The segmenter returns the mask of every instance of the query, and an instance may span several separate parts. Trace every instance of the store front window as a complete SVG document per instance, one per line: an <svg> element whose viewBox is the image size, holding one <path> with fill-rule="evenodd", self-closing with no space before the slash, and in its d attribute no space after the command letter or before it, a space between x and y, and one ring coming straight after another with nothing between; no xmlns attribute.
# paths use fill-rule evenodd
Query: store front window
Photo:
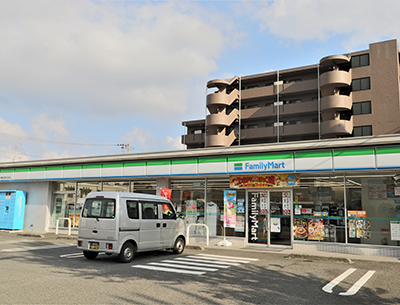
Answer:
<svg viewBox="0 0 400 305"><path fill-rule="evenodd" d="M245 237L245 230L246 226L245 217L245 197L246 193L245 190L235 190L229 189L229 179L211 179L207 181L207 193L206 216L207 224L210 231L210 236L244 237Z"/></svg>
<svg viewBox="0 0 400 305"><path fill-rule="evenodd" d="M140 193L156 195L157 188L157 184L156 180L144 180L142 181L132 181L130 187L130 192Z"/></svg>
<svg viewBox="0 0 400 305"><path fill-rule="evenodd" d="M400 187L391 174L383 176L346 176L346 183L347 211L348 233L348 243L397 246L400 246L400 232L399 228L400 224Z"/></svg>
<svg viewBox="0 0 400 305"><path fill-rule="evenodd" d="M197 180L175 180L170 183L172 191L171 196L171 200L177 210L177 212L185 216L185 221L187 225L194 224L205 224L205 206L204 202L205 194L204 190L205 188L205 179L199 179ZM199 228L194 226L190 230L189 234L195 234L199 232ZM201 233L203 230L201 227Z"/></svg>
<svg viewBox="0 0 400 305"><path fill-rule="evenodd" d="M103 191L118 192L129 192L129 181L112 181L108 182L103 182Z"/></svg>
<svg viewBox="0 0 400 305"><path fill-rule="evenodd" d="M340 176L336 177L322 177L301 177L300 182L300 187L293 188L293 210L294 214L293 223L293 232L294 240L312 241L321 242L330 242L345 243L345 218L344 195L344 177Z"/></svg>

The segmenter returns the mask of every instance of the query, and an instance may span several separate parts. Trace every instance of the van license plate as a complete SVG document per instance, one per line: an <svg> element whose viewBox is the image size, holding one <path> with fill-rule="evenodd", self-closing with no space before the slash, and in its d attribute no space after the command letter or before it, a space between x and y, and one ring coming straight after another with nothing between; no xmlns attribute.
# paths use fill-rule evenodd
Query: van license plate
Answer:
<svg viewBox="0 0 400 305"><path fill-rule="evenodd" d="M90 249L94 250L98 250L99 248L99 243L97 242L90 242Z"/></svg>

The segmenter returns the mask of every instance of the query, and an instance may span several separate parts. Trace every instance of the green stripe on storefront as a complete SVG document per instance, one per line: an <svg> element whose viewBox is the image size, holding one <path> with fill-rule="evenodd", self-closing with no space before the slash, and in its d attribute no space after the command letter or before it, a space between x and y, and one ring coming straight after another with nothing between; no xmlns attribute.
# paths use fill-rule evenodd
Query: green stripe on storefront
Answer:
<svg viewBox="0 0 400 305"><path fill-rule="evenodd" d="M200 158L198 159L198 163L220 163L227 162L227 157L211 157L209 158Z"/></svg>
<svg viewBox="0 0 400 305"><path fill-rule="evenodd" d="M78 170L82 169L82 165L67 165L62 168L65 170Z"/></svg>
<svg viewBox="0 0 400 305"><path fill-rule="evenodd" d="M59 171L64 169L64 167L62 166L48 166L50 167L46 167L46 171L50 171L57 170Z"/></svg>
<svg viewBox="0 0 400 305"><path fill-rule="evenodd" d="M102 164L86 164L82 166L82 169L95 169L102 168Z"/></svg>
<svg viewBox="0 0 400 305"><path fill-rule="evenodd" d="M31 172L45 171L47 169L44 167L33 167L29 169Z"/></svg>
<svg viewBox="0 0 400 305"><path fill-rule="evenodd" d="M336 157L351 156L370 155L374 155L375 153L375 152L374 148L367 148L365 149L353 149L339 150L335 150L334 152L334 156Z"/></svg>
<svg viewBox="0 0 400 305"><path fill-rule="evenodd" d="M191 159L186 159L172 160L172 164L174 165L175 163L175 165L180 164L197 164L198 160L193 158Z"/></svg>
<svg viewBox="0 0 400 305"><path fill-rule="evenodd" d="M146 164L146 162L144 161L139 161L137 162L125 162L123 166L126 167L132 167L145 166Z"/></svg>
<svg viewBox="0 0 400 305"><path fill-rule="evenodd" d="M295 158L297 159L306 158L310 158L327 157L332 157L332 151L330 150L328 151L314 151L300 152L296 152L295 154Z"/></svg>
<svg viewBox="0 0 400 305"><path fill-rule="evenodd" d="M103 163L103 168L119 168L124 166L124 164L122 163L105 163L104 165Z"/></svg>
<svg viewBox="0 0 400 305"><path fill-rule="evenodd" d="M377 148L377 154L391 154L400 153L400 146L396 146L394 147L381 147Z"/></svg>
<svg viewBox="0 0 400 305"><path fill-rule="evenodd" d="M149 161L147 162L147 166L154 166L169 165L171 164L171 160L160 160L156 161Z"/></svg>

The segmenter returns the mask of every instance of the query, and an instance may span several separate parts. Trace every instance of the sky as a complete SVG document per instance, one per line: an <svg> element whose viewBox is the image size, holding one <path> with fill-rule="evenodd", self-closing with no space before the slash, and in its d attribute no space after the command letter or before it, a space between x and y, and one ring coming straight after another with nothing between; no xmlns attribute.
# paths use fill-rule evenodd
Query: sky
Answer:
<svg viewBox="0 0 400 305"><path fill-rule="evenodd" d="M316 64L322 57L368 49L370 43L391 39L400 39L400 0L334 0L206 1L107 1L76 0L0 0L0 163L21 161L180 150L187 148L181 144L181 136L187 132L182 121L204 119L206 115L206 82L212 79L223 79ZM125 147L120 144L129 144L129 149Z"/></svg>

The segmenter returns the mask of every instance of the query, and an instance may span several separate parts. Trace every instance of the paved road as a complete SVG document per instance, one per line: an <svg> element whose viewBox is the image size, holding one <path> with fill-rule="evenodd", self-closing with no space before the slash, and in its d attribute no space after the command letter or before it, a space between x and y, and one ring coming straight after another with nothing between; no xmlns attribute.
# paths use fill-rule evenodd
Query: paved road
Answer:
<svg viewBox="0 0 400 305"><path fill-rule="evenodd" d="M400 304L400 263L390 263L358 261L351 264L342 261L310 259L289 259L279 253L247 251L234 251L227 249L186 250L182 255L175 255L165 251L150 252L138 254L131 264L120 264L116 255L108 256L103 254L93 261L85 259L71 240L53 240L18 237L12 234L0 234L0 303L7 304L200 304L374 304Z"/></svg>

